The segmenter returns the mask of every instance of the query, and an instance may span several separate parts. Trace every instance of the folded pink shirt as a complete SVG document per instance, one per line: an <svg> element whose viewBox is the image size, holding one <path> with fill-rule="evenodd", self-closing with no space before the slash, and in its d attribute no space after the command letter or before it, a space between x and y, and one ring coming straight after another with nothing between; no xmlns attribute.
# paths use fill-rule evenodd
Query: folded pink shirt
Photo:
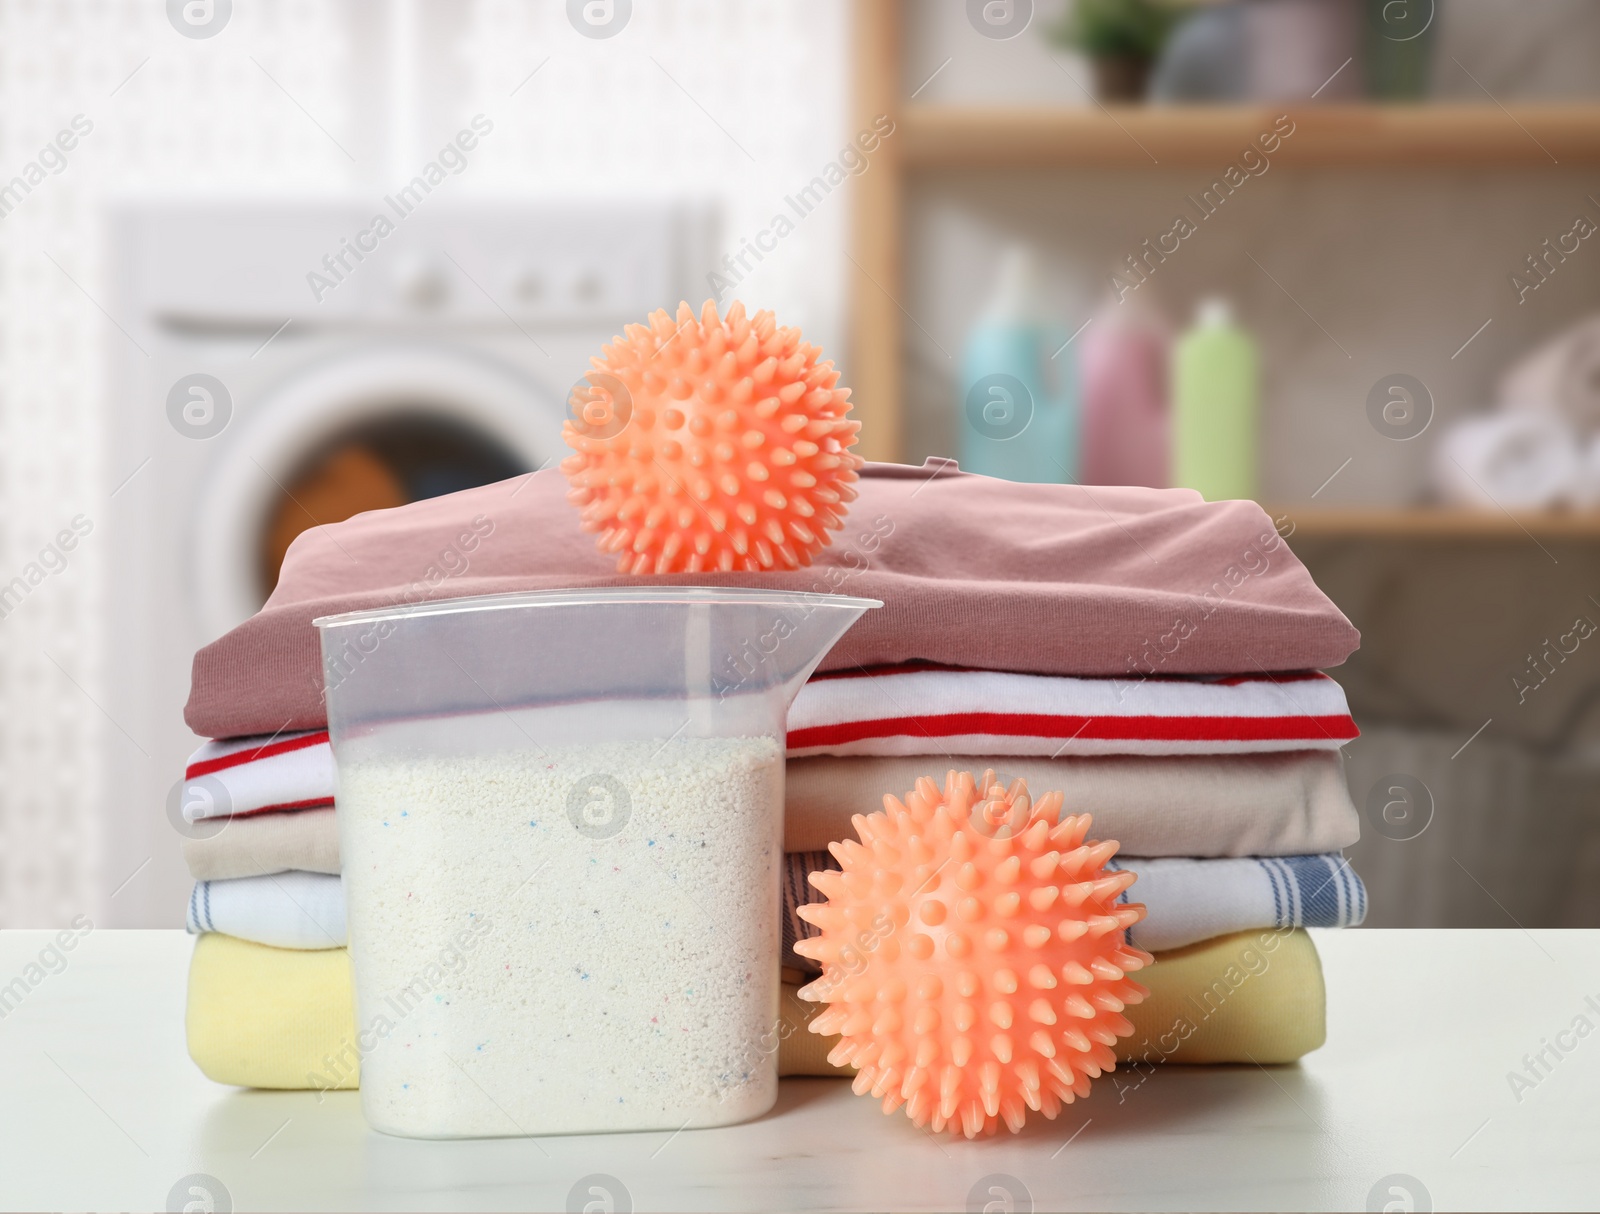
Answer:
<svg viewBox="0 0 1600 1214"><path fill-rule="evenodd" d="M738 585L851 594L881 599L822 661L824 672L919 661L981 669L1044 674L1127 677L1293 671L1339 665L1358 645L1358 632L1316 586L1258 505L1245 501L1207 503L1194 491L1022 484L961 473L945 460L922 467L868 463L843 529L812 567L786 572L674 575L650 579L665 584ZM291 545L274 592L261 612L195 654L186 721L201 736L223 737L315 728L325 724L319 642L311 619L324 614L487 593L639 584L640 578L621 575L580 526L561 473L553 469L309 530Z"/></svg>

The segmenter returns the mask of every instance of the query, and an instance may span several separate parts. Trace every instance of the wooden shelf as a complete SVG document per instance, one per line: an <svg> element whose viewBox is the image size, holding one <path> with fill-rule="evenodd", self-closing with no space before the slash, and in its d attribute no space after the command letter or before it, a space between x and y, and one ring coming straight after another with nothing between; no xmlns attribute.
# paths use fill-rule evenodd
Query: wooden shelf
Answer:
<svg viewBox="0 0 1600 1214"><path fill-rule="evenodd" d="M1530 536L1536 540L1600 541L1600 512L1546 513L1511 515L1494 510L1479 511L1455 508L1376 508L1269 505L1264 507L1273 518L1295 526L1289 538L1334 539L1477 541L1526 541Z"/></svg>
<svg viewBox="0 0 1600 1214"><path fill-rule="evenodd" d="M1296 127L1268 159L1274 164L1429 167L1511 165L1530 166L1600 162L1600 104L1484 105L1421 104L1406 106L1346 105L1217 107L1157 106L1022 108L947 107L911 104L900 111L895 139L903 166L916 168L1019 167L1163 167L1200 166L1221 171L1287 112Z"/></svg>
<svg viewBox="0 0 1600 1214"><path fill-rule="evenodd" d="M871 459L902 459L905 446L902 279L905 265L903 214L907 198L934 170L1192 168L1220 177L1287 112L1296 128L1268 157L1272 165L1382 169L1527 169L1600 166L1600 100L1554 104L1318 104L1202 106L939 106L911 100L902 72L904 22L912 7L903 0L851 0L854 37L852 120L854 129L866 129L886 115L896 123L895 133L874 151L871 170L854 182L848 276L851 339L846 363L863 424L859 452ZM1511 520L1476 516L1420 518L1411 512L1374 512L1359 523L1349 512L1335 512L1324 524L1330 533L1486 536L1521 533ZM1600 536L1600 521L1540 519L1535 535ZM1188 187L1205 190L1205 177Z"/></svg>

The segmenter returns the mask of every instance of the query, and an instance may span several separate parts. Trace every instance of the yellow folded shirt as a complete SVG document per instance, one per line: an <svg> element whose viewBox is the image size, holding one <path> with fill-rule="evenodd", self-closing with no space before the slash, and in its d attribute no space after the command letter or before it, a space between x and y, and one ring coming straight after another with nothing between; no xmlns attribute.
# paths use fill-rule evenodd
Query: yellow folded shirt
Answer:
<svg viewBox="0 0 1600 1214"><path fill-rule="evenodd" d="M346 949L306 950L281 949L209 932L197 938L191 962L186 1013L187 1044L192 1058L209 1078L223 1083L259 1088L358 1087L358 1071L353 1064L320 1084L313 1077L330 1069L322 1060L355 1040L353 983Z"/></svg>
<svg viewBox="0 0 1600 1214"><path fill-rule="evenodd" d="M359 1051L347 950L284 950L215 933L198 937L188 978L187 1033L189 1052L204 1074L218 1082L248 1087L285 1089L358 1087ZM1151 996L1126 1012L1136 1031L1118 1047L1118 1059L1136 1072L1161 1063L1290 1062L1319 1047L1325 1041L1325 992L1319 959L1309 936L1302 930L1242 932L1156 955L1158 963L1137 975ZM837 1038L812 1034L804 1027L823 1006L799 1000L796 985L784 983L779 1044L780 1075L846 1075L851 1071L830 1065L825 1058Z"/></svg>
<svg viewBox="0 0 1600 1214"><path fill-rule="evenodd" d="M1291 1063L1324 1044L1326 997L1320 961L1309 934L1299 929L1240 932L1155 954L1156 964L1133 975L1151 992L1146 1000L1123 1011L1136 1030L1115 1047L1120 1069L1142 1073L1163 1062L1193 1064L1258 1062L1262 1064ZM826 1006L799 1000L796 987L785 982L782 1003L786 1034L779 1045L780 1075L852 1074L854 1069L833 1067L825 1058L839 1038L810 1033L803 1026Z"/></svg>

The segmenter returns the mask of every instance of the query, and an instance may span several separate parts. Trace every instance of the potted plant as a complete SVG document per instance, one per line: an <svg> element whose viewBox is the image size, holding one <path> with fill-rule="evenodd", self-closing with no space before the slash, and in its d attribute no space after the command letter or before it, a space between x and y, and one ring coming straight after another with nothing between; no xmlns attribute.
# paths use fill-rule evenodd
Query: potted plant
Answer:
<svg viewBox="0 0 1600 1214"><path fill-rule="evenodd" d="M1177 16L1171 5L1160 0L1074 0L1052 32L1055 41L1078 50L1092 61L1097 96L1104 101L1129 102L1143 99L1149 72Z"/></svg>

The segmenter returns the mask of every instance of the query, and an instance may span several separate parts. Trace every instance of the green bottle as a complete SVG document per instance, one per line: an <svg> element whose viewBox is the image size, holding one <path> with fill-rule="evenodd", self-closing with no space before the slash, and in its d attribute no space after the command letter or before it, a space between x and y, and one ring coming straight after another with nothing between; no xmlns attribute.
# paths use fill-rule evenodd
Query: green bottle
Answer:
<svg viewBox="0 0 1600 1214"><path fill-rule="evenodd" d="M1256 467L1259 406L1259 360L1254 340L1234 322L1231 307L1225 300L1213 298L1201 302L1195 325L1177 342L1173 365L1173 484L1198 490L1209 501L1253 498L1257 491Z"/></svg>

